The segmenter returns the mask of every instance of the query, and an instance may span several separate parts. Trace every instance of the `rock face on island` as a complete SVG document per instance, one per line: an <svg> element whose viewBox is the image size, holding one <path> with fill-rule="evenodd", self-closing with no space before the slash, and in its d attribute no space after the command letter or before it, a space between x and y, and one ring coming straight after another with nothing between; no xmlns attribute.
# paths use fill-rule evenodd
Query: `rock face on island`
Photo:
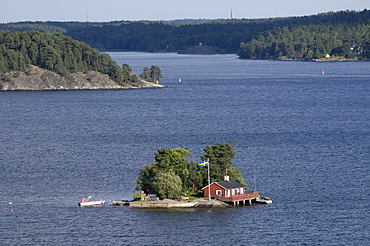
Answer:
<svg viewBox="0 0 370 246"><path fill-rule="evenodd" d="M146 88L162 88L166 86L146 81L137 76L137 82L130 82L125 85L121 85L110 79L108 75L93 71L90 71L86 73L80 72L74 73L64 77L54 72L34 66L32 66L28 72L10 72L6 73L8 80L6 81L0 81L0 90L3 91L28 90L29 91L33 90L37 91L46 90L92 90L123 89Z"/></svg>

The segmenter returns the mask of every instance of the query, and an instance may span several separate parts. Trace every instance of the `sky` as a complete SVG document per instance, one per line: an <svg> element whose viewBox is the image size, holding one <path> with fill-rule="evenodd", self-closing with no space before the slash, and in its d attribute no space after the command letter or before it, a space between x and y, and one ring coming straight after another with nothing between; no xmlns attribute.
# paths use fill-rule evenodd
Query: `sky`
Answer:
<svg viewBox="0 0 370 246"><path fill-rule="evenodd" d="M0 23L4 23L24 21L94 21L105 22L119 20L126 20L130 21L143 20L164 20L187 19L226 19L231 17L239 19L244 18L248 19L278 17L298 16L311 15L330 11L370 9L370 0L180 0L68 0L0 0Z"/></svg>

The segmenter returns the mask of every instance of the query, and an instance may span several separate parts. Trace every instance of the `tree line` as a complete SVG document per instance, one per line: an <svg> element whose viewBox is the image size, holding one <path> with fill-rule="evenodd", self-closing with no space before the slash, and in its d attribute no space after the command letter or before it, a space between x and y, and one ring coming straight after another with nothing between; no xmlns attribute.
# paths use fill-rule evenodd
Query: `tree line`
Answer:
<svg viewBox="0 0 370 246"><path fill-rule="evenodd" d="M136 21L90 22L27 22L0 24L0 29L14 31L31 29L49 32L61 32L77 40L82 41L99 50L119 50L153 52L178 52L201 43L205 45L216 47L222 52L229 53L236 53L242 58L275 59L280 56L292 57L297 56L303 56L309 59L322 57L323 55L330 54L348 57L356 56L370 59L369 48L370 11L366 9L362 11L344 11L323 13L309 16L276 18L252 19L195 20L173 21ZM350 53L351 48L356 50Z"/></svg>
<svg viewBox="0 0 370 246"><path fill-rule="evenodd" d="M364 58L370 58L370 24L356 24L348 25L338 24L336 25L328 24L326 25L310 25L288 26L279 27L265 32L258 37L246 43L242 42L238 54L240 58L275 59L285 56L287 58L302 57L308 60L322 58L328 54L331 56L340 56L346 58L353 58L357 57Z"/></svg>
<svg viewBox="0 0 370 246"><path fill-rule="evenodd" d="M187 149L176 148L178 149L158 149L158 153L155 153L155 159L153 163L147 165L142 168L137 179L137 190L141 190L147 194L157 194L161 199L178 197L181 193L196 192L200 190L208 184L207 168L199 166L197 162L187 159L191 154ZM232 146L228 143L215 143L215 144L204 148L205 154L199 158L203 161L208 160L209 164L211 182L220 181L224 180L225 175L229 176L231 180L237 180L245 185L240 169L233 167L231 161L235 154Z"/></svg>
<svg viewBox="0 0 370 246"><path fill-rule="evenodd" d="M285 56L289 58L296 56L302 56L308 59L320 58L328 54L340 56L347 58L357 57L370 59L369 49L370 39L370 11L366 9L362 11L344 11L324 13L310 16L261 19L231 19L185 24L162 22L128 22L99 26L94 25L80 30L76 29L67 31L67 34L79 40L86 42L99 49L106 49L131 50L153 52L158 51L177 52L196 45L200 43L218 48L226 53L236 53L242 58L276 59L281 56Z"/></svg>

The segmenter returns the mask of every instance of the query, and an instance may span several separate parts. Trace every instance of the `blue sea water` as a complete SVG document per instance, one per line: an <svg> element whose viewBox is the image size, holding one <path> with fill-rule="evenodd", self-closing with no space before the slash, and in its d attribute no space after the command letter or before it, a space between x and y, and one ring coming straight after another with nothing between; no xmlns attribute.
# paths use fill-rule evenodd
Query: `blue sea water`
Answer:
<svg viewBox="0 0 370 246"><path fill-rule="evenodd" d="M367 245L370 238L369 228L370 132L370 62L286 62L241 60L232 55L206 55L202 56L127 52L109 53L118 64L127 63L139 75L144 67L159 66L164 76L160 82L168 87L161 89L90 91L7 92L0 92L0 241L2 245L135 245ZM236 153L232 164L241 169L249 189L254 187L254 169L257 174L256 187L260 194L273 198L273 204L224 209L140 210L105 205L101 207L81 208L77 206L78 200L89 195L109 201L132 198L138 171L146 164L153 163L155 150L162 148L186 148L192 153L191 159L198 161L204 147L219 142L230 142ZM11 212L9 202L13 203Z"/></svg>

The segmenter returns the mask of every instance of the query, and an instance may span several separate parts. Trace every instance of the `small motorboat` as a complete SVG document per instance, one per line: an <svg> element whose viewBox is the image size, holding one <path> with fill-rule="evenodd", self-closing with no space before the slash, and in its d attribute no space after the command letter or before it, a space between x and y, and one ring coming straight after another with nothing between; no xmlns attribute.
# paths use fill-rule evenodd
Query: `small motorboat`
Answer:
<svg viewBox="0 0 370 246"><path fill-rule="evenodd" d="M272 200L268 197L262 197L258 196L257 198L256 196L256 201L257 203L268 204L272 204Z"/></svg>
<svg viewBox="0 0 370 246"><path fill-rule="evenodd" d="M105 200L91 200L90 201L91 197L90 195L88 198L84 198L77 204L82 207L83 206L97 206L101 205L105 203Z"/></svg>

